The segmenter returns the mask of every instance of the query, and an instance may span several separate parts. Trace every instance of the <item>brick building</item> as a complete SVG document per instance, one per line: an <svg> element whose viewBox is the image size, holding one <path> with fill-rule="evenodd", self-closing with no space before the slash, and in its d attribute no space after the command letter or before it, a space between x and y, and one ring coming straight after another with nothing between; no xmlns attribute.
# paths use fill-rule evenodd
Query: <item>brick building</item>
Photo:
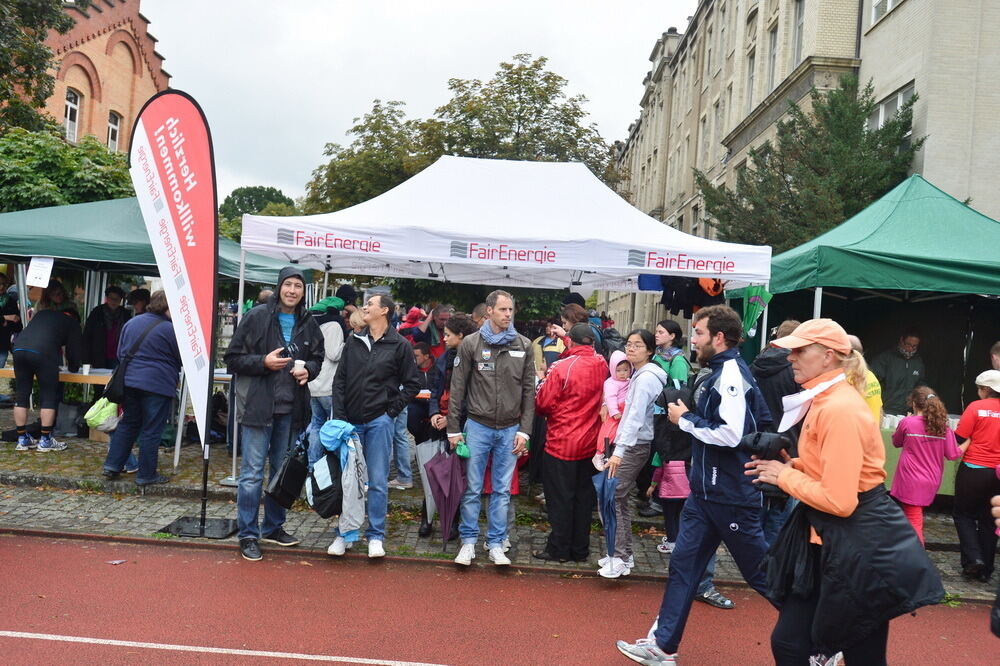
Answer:
<svg viewBox="0 0 1000 666"><path fill-rule="evenodd" d="M149 21L140 12L140 0L95 0L84 10L69 1L64 3L65 10L77 23L65 35L51 31L45 43L55 55L55 92L47 101L44 110L64 126L67 140L73 142L90 133L112 150L124 151L136 116L147 99L156 93L168 88L170 75L162 68L163 57L155 49L157 40L148 31Z"/></svg>
<svg viewBox="0 0 1000 666"><path fill-rule="evenodd" d="M632 174L622 193L642 211L689 234L712 237L692 172L699 168L714 183L735 187L736 173L746 165L748 151L773 137L790 100L808 109L810 89L828 90L837 86L842 73L857 72L862 85L871 80L879 107L868 124L878 126L916 91L920 97L914 108L913 133L928 137L912 169L959 199L971 198L974 208L1000 219L1000 188L995 188L995 175L1000 169L1000 134L994 125L1000 99L994 64L1000 60L1000 43L992 37L1000 30L1000 5L982 0L701 0L682 35L672 27L656 41L649 58L653 66L645 76L640 116L629 128L628 138L620 145L619 164ZM625 328L630 324L649 327L664 315L656 294L601 294L600 307Z"/></svg>

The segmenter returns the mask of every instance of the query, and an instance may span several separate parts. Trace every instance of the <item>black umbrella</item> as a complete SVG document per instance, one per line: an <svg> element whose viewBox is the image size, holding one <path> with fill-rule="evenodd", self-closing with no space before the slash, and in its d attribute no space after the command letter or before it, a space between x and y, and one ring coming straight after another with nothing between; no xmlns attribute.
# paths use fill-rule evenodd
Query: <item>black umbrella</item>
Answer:
<svg viewBox="0 0 1000 666"><path fill-rule="evenodd" d="M442 451L433 456L424 466L431 492L438 510L443 544L443 551L446 551L448 537L467 485L464 468L458 455L449 451Z"/></svg>

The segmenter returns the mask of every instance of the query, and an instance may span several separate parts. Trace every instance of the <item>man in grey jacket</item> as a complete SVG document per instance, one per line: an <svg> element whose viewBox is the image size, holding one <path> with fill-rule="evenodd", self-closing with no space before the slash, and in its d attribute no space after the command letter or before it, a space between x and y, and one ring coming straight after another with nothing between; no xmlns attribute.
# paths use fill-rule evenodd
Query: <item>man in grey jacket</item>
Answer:
<svg viewBox="0 0 1000 666"><path fill-rule="evenodd" d="M497 565L511 565L502 547L506 538L510 489L518 457L526 453L534 411L534 359L529 340L518 334L513 325L514 299L508 292L497 290L486 296L487 316L479 331L466 337L459 346L451 377L450 404L466 406L468 417L465 436L460 429L460 409L449 410L447 432L453 449L465 438L470 454L467 470L468 485L461 502L459 534L463 543L455 562L467 566L475 556L475 547L479 533L480 498L487 462L492 459L491 476L492 492L488 509L488 529L486 543L490 560Z"/></svg>

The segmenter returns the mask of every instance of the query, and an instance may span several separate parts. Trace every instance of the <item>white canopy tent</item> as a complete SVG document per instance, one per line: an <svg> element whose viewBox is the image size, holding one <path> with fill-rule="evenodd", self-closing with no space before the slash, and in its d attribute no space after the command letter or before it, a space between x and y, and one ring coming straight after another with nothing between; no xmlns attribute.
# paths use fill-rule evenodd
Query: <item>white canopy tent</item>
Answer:
<svg viewBox="0 0 1000 666"><path fill-rule="evenodd" d="M732 287L769 281L771 248L713 241L680 232L643 214L606 186L581 163L528 162L445 156L417 175L374 199L334 213L294 217L243 216L242 249L322 270L348 274L431 279L461 283L558 289L638 291L638 273L727 279Z"/></svg>

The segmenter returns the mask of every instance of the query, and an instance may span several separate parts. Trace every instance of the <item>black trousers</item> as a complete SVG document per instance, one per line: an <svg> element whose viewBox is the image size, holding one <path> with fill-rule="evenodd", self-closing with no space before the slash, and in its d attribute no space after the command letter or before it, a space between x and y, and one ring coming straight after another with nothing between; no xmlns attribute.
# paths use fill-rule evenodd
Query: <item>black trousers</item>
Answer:
<svg viewBox="0 0 1000 666"><path fill-rule="evenodd" d="M654 447L650 447L649 455L646 463L636 478L637 500L640 505L648 503L650 500L646 496L646 492L650 485L655 470L652 465L653 458L656 452Z"/></svg>
<svg viewBox="0 0 1000 666"><path fill-rule="evenodd" d="M771 635L771 647L776 666L809 666L811 656L818 652L811 640L811 629L816 612L819 598L819 581L811 594L806 598L795 595L789 597L782 606L777 623ZM869 666L885 666L889 624L887 620L867 636L850 647L842 650L845 663Z"/></svg>
<svg viewBox="0 0 1000 666"><path fill-rule="evenodd" d="M963 568L979 560L984 562L986 575L992 575L998 538L995 532L996 527L990 512L990 498L1000 493L1000 481L994 468L973 468L963 463L959 465L955 481L955 493L953 509L953 518L959 540L961 555L961 564Z"/></svg>
<svg viewBox="0 0 1000 666"><path fill-rule="evenodd" d="M590 459L571 461L558 459L546 452L543 456L543 483L548 517L551 529L548 539L546 549L551 556L562 559L584 560L589 556L590 534L592 514L596 496L592 478L596 472Z"/></svg>

